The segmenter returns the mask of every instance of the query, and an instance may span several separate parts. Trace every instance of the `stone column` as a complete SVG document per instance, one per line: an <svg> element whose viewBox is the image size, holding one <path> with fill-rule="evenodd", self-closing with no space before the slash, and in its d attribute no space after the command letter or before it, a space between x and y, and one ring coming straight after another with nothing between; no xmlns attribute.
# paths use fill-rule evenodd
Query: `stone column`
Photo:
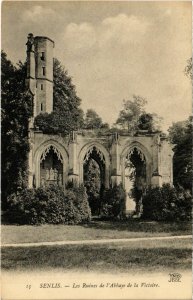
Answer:
<svg viewBox="0 0 193 300"><path fill-rule="evenodd" d="M113 137L113 139L111 151L111 180L112 186L113 186L120 183L121 182L121 178L120 161L119 144L119 138L118 133L115 133Z"/></svg>
<svg viewBox="0 0 193 300"><path fill-rule="evenodd" d="M151 185L154 187L158 186L161 187L162 185L162 176L158 173L157 169L155 172L154 170L151 181Z"/></svg>
<svg viewBox="0 0 193 300"><path fill-rule="evenodd" d="M28 155L28 188L33 188L33 180L34 176L33 163L33 155L34 135L33 130L29 130L28 136L29 138L29 143L30 149Z"/></svg>
<svg viewBox="0 0 193 300"><path fill-rule="evenodd" d="M155 142L153 151L154 151L153 155L154 159L153 164L153 172L151 180L151 185L154 187L158 186L162 186L162 177L160 173L161 159L161 147L160 134L157 134L155 137Z"/></svg>
<svg viewBox="0 0 193 300"><path fill-rule="evenodd" d="M72 183L78 182L79 176L78 172L77 159L77 136L75 132L74 131L70 133L69 150L69 170L68 177L69 181L74 182Z"/></svg>
<svg viewBox="0 0 193 300"><path fill-rule="evenodd" d="M162 176L162 183L169 183L171 186L173 183L173 155L172 146L168 141L167 139L163 137L161 140L162 143L160 144L162 145L160 154L161 158L160 163L160 173Z"/></svg>

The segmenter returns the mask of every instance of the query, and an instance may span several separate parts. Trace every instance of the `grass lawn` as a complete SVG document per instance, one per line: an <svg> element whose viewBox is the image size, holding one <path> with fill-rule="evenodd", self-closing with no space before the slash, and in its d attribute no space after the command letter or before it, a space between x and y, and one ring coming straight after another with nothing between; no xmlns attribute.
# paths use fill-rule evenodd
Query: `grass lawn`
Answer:
<svg viewBox="0 0 193 300"><path fill-rule="evenodd" d="M137 220L128 220L124 222L116 221L92 221L90 224L69 226L65 225L49 225L33 226L1 225L1 234L2 235L1 242L2 244L11 243L38 242L49 241L82 240L93 239L101 239L145 237L161 236L184 235L191 234L191 222L188 223L184 222L180 223L148 222L144 222Z"/></svg>
<svg viewBox="0 0 193 300"><path fill-rule="evenodd" d="M126 272L130 273L153 272L153 271L160 272L166 271L170 272L184 270L191 270L191 250L192 244L190 238L185 240L171 240L134 242L117 244L97 245L77 245L29 247L30 248L2 248L2 270L5 270L9 271L14 270L20 271L29 270L29 271L58 269L63 272L72 271L100 272L105 273L115 273Z"/></svg>

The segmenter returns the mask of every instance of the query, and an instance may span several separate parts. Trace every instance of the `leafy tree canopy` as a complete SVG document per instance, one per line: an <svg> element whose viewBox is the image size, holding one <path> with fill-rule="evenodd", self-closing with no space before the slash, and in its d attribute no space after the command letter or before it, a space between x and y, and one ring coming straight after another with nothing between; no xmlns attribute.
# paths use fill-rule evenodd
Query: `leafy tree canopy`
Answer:
<svg viewBox="0 0 193 300"><path fill-rule="evenodd" d="M6 53L2 50L1 55L1 85L2 89L1 100L2 111L1 115L2 121L2 190L2 195L5 199L8 194L16 191L26 186L27 170L27 157L29 148L28 137L28 121L32 114L32 97L26 90L25 86L26 70L26 64L22 64L20 61L16 68L7 57Z"/></svg>
<svg viewBox="0 0 193 300"><path fill-rule="evenodd" d="M141 130L148 130L150 132L154 132L162 130L160 129L162 118L155 113L144 113L140 115L138 123L137 128Z"/></svg>
<svg viewBox="0 0 193 300"><path fill-rule="evenodd" d="M192 118L191 116L188 120L180 122L173 123L173 124L169 129L169 137L174 146L173 170L174 174L174 184L182 186L187 189L192 189L192 128Z"/></svg>
<svg viewBox="0 0 193 300"><path fill-rule="evenodd" d="M151 132L159 129L161 118L160 118L155 114L146 113L145 108L145 107L147 103L146 99L140 96L133 95L133 99L131 100L123 101L123 109L120 111L119 116L116 122L116 124L120 126L122 130L127 130L128 133L132 135L136 133L139 129L142 130L147 130Z"/></svg>
<svg viewBox="0 0 193 300"><path fill-rule="evenodd" d="M88 109L86 113L86 114L84 122L84 128L87 129L92 129L107 128L108 130L109 126L107 123L103 123L103 122L100 116L92 109Z"/></svg>
<svg viewBox="0 0 193 300"><path fill-rule="evenodd" d="M68 133L73 130L77 130L77 129L82 127L83 123L83 112L80 107L81 99L77 96L75 87L72 83L72 79L71 78L58 60L54 58L53 79L54 83L53 94L53 99L54 111L50 114L46 113L38 115L35 120L35 125L37 126L46 133Z"/></svg>
<svg viewBox="0 0 193 300"><path fill-rule="evenodd" d="M116 122L116 124L120 125L123 129L127 129L129 131L127 132L133 133L136 129L140 115L145 112L144 108L147 103L147 101L143 98L139 96L133 95L133 99L131 100L123 101L123 110L120 111L119 116Z"/></svg>

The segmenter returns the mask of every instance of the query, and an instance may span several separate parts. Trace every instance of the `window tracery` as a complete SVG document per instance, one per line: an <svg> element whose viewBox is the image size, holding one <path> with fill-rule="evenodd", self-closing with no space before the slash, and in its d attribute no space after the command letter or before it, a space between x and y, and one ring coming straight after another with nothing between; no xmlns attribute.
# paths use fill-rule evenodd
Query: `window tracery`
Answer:
<svg viewBox="0 0 193 300"><path fill-rule="evenodd" d="M134 147L130 149L126 156L126 159L129 160L130 160L131 155L135 152L133 151L136 151L142 161L145 162L146 160L144 155L141 151L141 150L136 147Z"/></svg>
<svg viewBox="0 0 193 300"><path fill-rule="evenodd" d="M45 161L46 156L49 152L51 149L52 149L57 156L58 160L62 161L60 162L63 163L63 159L61 154L55 146L51 145L49 145L43 152L40 158L40 164L44 159Z"/></svg>
<svg viewBox="0 0 193 300"><path fill-rule="evenodd" d="M105 158L102 152L101 151L101 150L94 146L92 146L87 152L85 156L84 157L84 162L88 161L90 157L91 156L93 151L96 151L97 154L100 159L104 164L105 162Z"/></svg>

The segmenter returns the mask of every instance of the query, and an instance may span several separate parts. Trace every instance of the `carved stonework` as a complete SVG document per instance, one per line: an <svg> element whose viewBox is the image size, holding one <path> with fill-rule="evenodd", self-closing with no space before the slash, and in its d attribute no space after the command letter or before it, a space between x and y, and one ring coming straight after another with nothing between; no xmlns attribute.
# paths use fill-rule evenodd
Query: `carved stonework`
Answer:
<svg viewBox="0 0 193 300"><path fill-rule="evenodd" d="M75 131L71 131L73 132L70 132L70 138L69 142L77 142L77 133Z"/></svg>
<svg viewBox="0 0 193 300"><path fill-rule="evenodd" d="M41 156L40 161L41 163L44 159L45 161L46 156L49 152L51 149L54 151L54 154L55 152L58 158L59 161L60 159L61 163L63 163L63 159L60 153L55 146L51 145L49 145L44 151Z"/></svg>
<svg viewBox="0 0 193 300"><path fill-rule="evenodd" d="M132 137L121 135L108 135L101 137L96 136L93 138L87 135L83 136L77 132L73 132L70 136L47 135L39 132L34 132L34 136L30 136L34 144L33 153L36 153L37 161L38 165L42 164L43 171L38 171L38 166L35 167L36 183L37 186L44 185L44 180L40 180L44 177L45 181L50 182L50 173L46 175L46 168L56 168L58 171L58 176L62 177L62 180L57 179L57 183L62 185L66 184L72 176L76 176L78 184L84 183L83 165L90 159L94 159L104 167L105 186L109 186L111 183L111 176L113 182L117 184L122 182L124 186L126 179L125 168L131 168L131 163L136 155L143 166L145 176L139 175L145 178L146 182L146 185L161 186L162 182L171 183L173 179L172 174L172 151L170 146L166 142L159 139L157 135L131 138ZM62 163L60 168L55 164L48 165L47 159L48 157L48 162L51 156L46 157L49 153L50 150L55 153L54 157L59 160L59 164ZM38 155L38 146L45 143L45 146L40 148L40 152ZM159 148L160 141L162 146ZM143 185L140 181L139 186Z"/></svg>
<svg viewBox="0 0 193 300"><path fill-rule="evenodd" d="M113 143L117 144L119 141L119 135L116 131L113 135Z"/></svg>
<svg viewBox="0 0 193 300"><path fill-rule="evenodd" d="M130 149L129 153L126 155L126 159L129 160L131 156L134 152L136 150L138 155L139 155L142 161L145 161L145 157L143 153L136 147L132 147L134 148Z"/></svg>
<svg viewBox="0 0 193 300"><path fill-rule="evenodd" d="M99 157L101 161L105 163L105 158L103 154L97 147L94 146L90 148L86 154L84 158L84 162L88 161L93 151L94 150L95 150Z"/></svg>

